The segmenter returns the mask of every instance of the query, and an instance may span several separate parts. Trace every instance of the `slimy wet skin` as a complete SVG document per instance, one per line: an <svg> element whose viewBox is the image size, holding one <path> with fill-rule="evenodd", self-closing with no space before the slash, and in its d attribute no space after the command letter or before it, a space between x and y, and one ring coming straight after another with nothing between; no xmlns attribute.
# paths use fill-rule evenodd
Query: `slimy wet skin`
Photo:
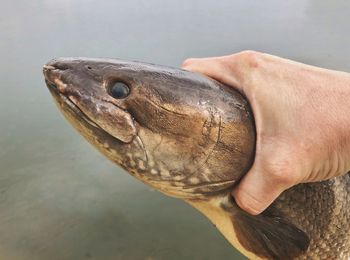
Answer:
<svg viewBox="0 0 350 260"><path fill-rule="evenodd" d="M94 146L98 148L109 158L141 180L153 185L165 193L184 198L197 197L229 187L242 176L249 167L253 156L255 135L250 112L246 102L240 95L229 88L195 74L180 70L167 69L153 65L119 61L83 60L69 59L71 60L57 60L50 63L44 69L48 86L56 101L66 117Z"/></svg>
<svg viewBox="0 0 350 260"><path fill-rule="evenodd" d="M230 242L249 258L286 259L298 258L302 259L315 258L349 257L350 210L341 211L335 220L335 208L350 207L350 176L346 175L326 182L300 185L287 191L270 207L263 213L257 216L252 216L239 209L230 195L232 188L248 170L254 160L255 133L253 115L246 100L238 92L211 79L188 71L143 63L107 59L63 58L53 60L44 66L44 72L46 83L59 108L70 123L95 147L111 160L138 179L166 194L183 199L199 210L210 219Z"/></svg>

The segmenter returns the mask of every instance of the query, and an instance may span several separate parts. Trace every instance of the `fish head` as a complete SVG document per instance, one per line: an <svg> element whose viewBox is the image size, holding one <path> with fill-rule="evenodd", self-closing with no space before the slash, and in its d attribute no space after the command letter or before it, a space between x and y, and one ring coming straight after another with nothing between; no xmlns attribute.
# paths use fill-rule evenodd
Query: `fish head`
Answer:
<svg viewBox="0 0 350 260"><path fill-rule="evenodd" d="M87 140L107 157L138 179L169 195L183 198L201 196L206 193L213 192L233 185L244 173L249 166L254 148L254 132L250 112L236 107L229 107L240 98L234 95L235 101L226 100L217 83L203 76L187 71L144 63L119 60L76 58L62 58L49 61L43 69L47 85L61 111L68 120ZM230 136L236 136L235 142L229 141L232 145L225 144ZM227 112L225 108L240 111L232 113ZM219 100L220 104L213 104Z"/></svg>

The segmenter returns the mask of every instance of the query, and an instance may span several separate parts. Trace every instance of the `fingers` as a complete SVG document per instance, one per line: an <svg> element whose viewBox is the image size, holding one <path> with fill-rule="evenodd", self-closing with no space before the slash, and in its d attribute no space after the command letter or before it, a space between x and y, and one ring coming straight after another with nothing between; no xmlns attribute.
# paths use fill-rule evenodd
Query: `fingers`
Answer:
<svg viewBox="0 0 350 260"><path fill-rule="evenodd" d="M278 172L276 171L267 171L260 167L253 166L251 169L244 177L239 184L232 193L235 199L238 206L247 212L253 215L259 214L265 210L282 192L295 184L294 178L291 178L291 173L283 171Z"/></svg>
<svg viewBox="0 0 350 260"><path fill-rule="evenodd" d="M262 65L266 59L271 59L274 57L269 55L262 53L254 51L244 51L231 55L219 57L203 58L191 58L184 61L182 65L183 69L189 70L203 74L204 74L225 84L236 88L241 92L245 94L244 88L246 88L245 83L247 79L249 79L251 73Z"/></svg>

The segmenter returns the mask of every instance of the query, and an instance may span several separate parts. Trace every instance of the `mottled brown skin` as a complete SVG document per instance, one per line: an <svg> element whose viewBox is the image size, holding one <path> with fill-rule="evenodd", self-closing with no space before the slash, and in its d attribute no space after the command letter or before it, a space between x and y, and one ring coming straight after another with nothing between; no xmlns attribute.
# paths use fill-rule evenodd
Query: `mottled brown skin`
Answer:
<svg viewBox="0 0 350 260"><path fill-rule="evenodd" d="M251 165L254 157L255 133L253 117L247 102L238 92L213 80L191 72L144 63L102 59L70 58L53 60L44 67L46 82L57 104L65 116L78 131L94 146L110 159L140 180L168 195L183 199L199 210L210 219L233 245L250 258L285 259L347 259L350 255L348 249L350 245L350 213L348 209L350 205L350 176L346 175L326 182L299 185L283 193L277 201L263 213L257 216L252 216L239 209L230 195L233 186L244 175ZM126 83L131 91L124 99L115 99L110 94L110 86L119 81Z"/></svg>

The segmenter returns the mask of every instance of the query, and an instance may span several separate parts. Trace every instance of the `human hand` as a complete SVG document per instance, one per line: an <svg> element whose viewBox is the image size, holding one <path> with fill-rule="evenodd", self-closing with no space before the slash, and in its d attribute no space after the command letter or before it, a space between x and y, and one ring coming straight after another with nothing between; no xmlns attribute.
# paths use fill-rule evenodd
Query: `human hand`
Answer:
<svg viewBox="0 0 350 260"><path fill-rule="evenodd" d="M199 72L237 89L246 96L252 108L255 120L257 138L255 159L252 167L232 193L238 205L247 212L254 215L259 214L271 204L283 191L299 183L322 181L341 175L350 170L350 73L329 70L307 65L270 55L251 51L245 51L228 56L199 59L188 59L183 64L183 69Z"/></svg>

